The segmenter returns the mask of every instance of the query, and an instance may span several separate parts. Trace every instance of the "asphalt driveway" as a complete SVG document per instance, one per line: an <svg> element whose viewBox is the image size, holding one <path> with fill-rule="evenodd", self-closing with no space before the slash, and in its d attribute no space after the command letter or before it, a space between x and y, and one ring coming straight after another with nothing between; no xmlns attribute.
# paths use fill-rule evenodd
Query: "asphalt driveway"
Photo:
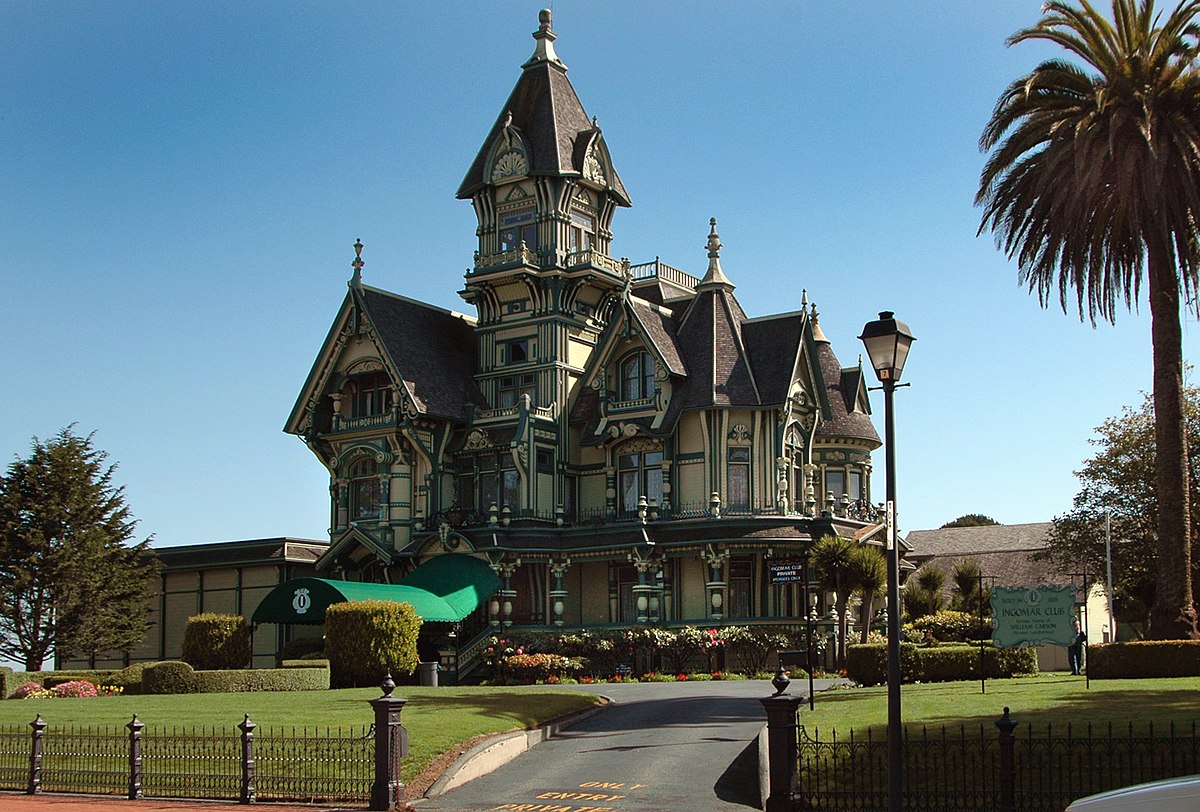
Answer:
<svg viewBox="0 0 1200 812"><path fill-rule="evenodd" d="M530 812L613 812L693 809L708 812L742 812L759 807L757 750L753 741L766 720L759 699L773 694L769 681L746 681L677 683L644 683L568 687L602 694L612 699L614 704L534 748L494 772L436 798L415 802L420 810L508 810ZM806 694L807 684L793 684L790 694ZM818 691L828 687L832 681L816 681Z"/></svg>

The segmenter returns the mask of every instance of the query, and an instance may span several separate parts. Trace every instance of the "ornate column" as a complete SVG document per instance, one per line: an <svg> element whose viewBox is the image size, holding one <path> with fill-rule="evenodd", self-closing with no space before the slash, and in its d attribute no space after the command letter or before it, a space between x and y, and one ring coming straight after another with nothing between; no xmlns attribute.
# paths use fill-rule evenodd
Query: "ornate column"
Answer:
<svg viewBox="0 0 1200 812"><path fill-rule="evenodd" d="M777 477L777 485L776 503L777 511L781 514L788 514L788 498L789 484L787 474L787 470L789 466L789 462L787 458L781 456L776 459Z"/></svg>
<svg viewBox="0 0 1200 812"><path fill-rule="evenodd" d="M349 502L349 480L339 478L335 480L332 490L334 490L336 502L336 529L346 528L348 524Z"/></svg>
<svg viewBox="0 0 1200 812"><path fill-rule="evenodd" d="M606 487L605 494L606 503L605 505L606 515L611 516L615 515L616 509L616 469L611 466L605 468Z"/></svg>
<svg viewBox="0 0 1200 812"><path fill-rule="evenodd" d="M638 574L638 583L632 588L636 598L637 618L638 623L657 622L658 618L659 603L656 586L647 582L647 573L654 573L657 569L657 563L649 559L642 559L638 557L630 557Z"/></svg>
<svg viewBox="0 0 1200 812"><path fill-rule="evenodd" d="M549 569L554 579L554 587L549 594L551 605L551 615L553 625L560 627L564 624L564 602L568 593L563 584L563 575L571 563L569 557L564 556L558 560L552 560L549 564Z"/></svg>
<svg viewBox="0 0 1200 812"><path fill-rule="evenodd" d="M513 609L512 602L517 593L511 586L511 578L519 564L519 560L513 563L501 563L492 565L493 570L502 578L502 588L499 592L500 625L506 628L512 626L512 613Z"/></svg>
<svg viewBox="0 0 1200 812"><path fill-rule="evenodd" d="M726 596L727 584L723 577L724 565L730 556L727 550L718 551L709 545L701 555L710 567L710 577L706 585L709 600L710 616L713 620L720 621L724 616L724 605Z"/></svg>

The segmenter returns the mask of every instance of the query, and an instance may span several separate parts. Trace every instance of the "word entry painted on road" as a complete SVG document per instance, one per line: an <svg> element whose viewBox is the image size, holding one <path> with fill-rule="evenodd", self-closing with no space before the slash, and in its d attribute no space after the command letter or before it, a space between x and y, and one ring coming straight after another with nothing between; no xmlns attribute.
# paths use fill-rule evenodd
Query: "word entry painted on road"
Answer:
<svg viewBox="0 0 1200 812"><path fill-rule="evenodd" d="M630 793L647 786L646 784L626 782L588 781L580 784L577 788L569 790L547 790L536 795L535 802L515 803L506 803L493 807L493 812L618 812L622 806L612 806L611 803L627 799Z"/></svg>
<svg viewBox="0 0 1200 812"><path fill-rule="evenodd" d="M1043 585L1034 587L994 587L990 598L995 626L992 639L995 646L1003 648L1049 644L1070 645L1075 635L1074 625L1075 588L1071 586L1055 586Z"/></svg>

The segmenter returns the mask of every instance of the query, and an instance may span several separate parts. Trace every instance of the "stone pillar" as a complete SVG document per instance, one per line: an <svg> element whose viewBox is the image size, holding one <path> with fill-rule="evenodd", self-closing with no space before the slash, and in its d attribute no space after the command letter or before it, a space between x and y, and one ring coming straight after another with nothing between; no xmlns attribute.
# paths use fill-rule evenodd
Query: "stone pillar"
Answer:
<svg viewBox="0 0 1200 812"><path fill-rule="evenodd" d="M798 710L804 698L784 693L790 681L781 669L772 682L777 692L769 697L760 699L767 716L769 793L764 808L766 812L792 812L792 796L797 786L798 730Z"/></svg>
<svg viewBox="0 0 1200 812"><path fill-rule="evenodd" d="M408 751L407 732L401 722L401 713L406 700L391 695L396 685L389 673L381 685L383 696L369 701L374 711L374 780L372 785L369 809L378 812L386 812L399 806L404 801L404 785L401 779L401 761Z"/></svg>

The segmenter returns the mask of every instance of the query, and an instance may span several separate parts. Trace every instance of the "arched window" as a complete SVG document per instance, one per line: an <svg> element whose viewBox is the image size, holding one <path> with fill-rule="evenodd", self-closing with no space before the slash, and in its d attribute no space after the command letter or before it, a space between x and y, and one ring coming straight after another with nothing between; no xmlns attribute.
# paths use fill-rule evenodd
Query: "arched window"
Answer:
<svg viewBox="0 0 1200 812"><path fill-rule="evenodd" d="M650 354L644 351L639 351L629 355L620 362L620 400L625 401L637 400L653 396L655 389L654 362Z"/></svg>
<svg viewBox="0 0 1200 812"><path fill-rule="evenodd" d="M373 457L366 457L352 464L350 471L350 515L352 521L375 520L379 518L380 497L381 487L377 463Z"/></svg>

